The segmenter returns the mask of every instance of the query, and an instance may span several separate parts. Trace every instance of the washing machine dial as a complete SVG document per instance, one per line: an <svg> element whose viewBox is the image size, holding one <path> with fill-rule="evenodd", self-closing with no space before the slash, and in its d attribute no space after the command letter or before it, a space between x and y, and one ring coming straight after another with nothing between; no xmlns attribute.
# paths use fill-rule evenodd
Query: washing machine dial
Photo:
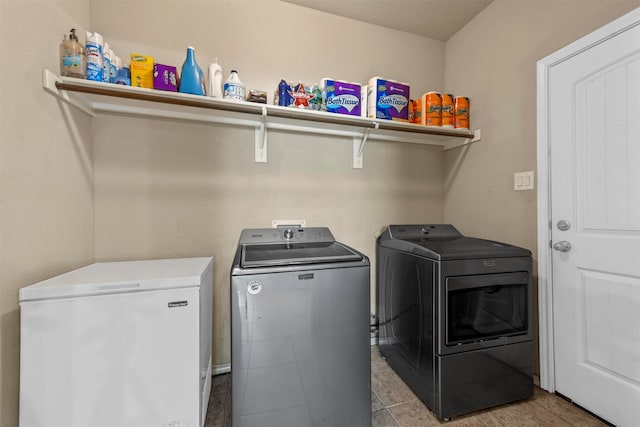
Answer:
<svg viewBox="0 0 640 427"><path fill-rule="evenodd" d="M283 234L285 239L288 240L292 239L294 236L294 231L291 229L285 229Z"/></svg>

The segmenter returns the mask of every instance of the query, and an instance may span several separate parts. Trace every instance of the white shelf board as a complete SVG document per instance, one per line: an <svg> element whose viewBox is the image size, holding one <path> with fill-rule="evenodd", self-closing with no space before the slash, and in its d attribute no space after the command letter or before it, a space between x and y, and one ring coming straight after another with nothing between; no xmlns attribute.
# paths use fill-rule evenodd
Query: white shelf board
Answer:
<svg viewBox="0 0 640 427"><path fill-rule="evenodd" d="M253 127L255 131L255 162L267 162L267 130L275 130L352 137L354 146L353 168L362 168L364 144L370 140L392 141L442 146L445 150L478 141L480 132L464 130L422 126L413 124L292 108L279 106L227 100L202 96L140 88L58 76L45 68L43 72L43 86L46 91L92 116L97 113L114 114L125 114L129 116L148 117L208 123L219 123L237 126Z"/></svg>

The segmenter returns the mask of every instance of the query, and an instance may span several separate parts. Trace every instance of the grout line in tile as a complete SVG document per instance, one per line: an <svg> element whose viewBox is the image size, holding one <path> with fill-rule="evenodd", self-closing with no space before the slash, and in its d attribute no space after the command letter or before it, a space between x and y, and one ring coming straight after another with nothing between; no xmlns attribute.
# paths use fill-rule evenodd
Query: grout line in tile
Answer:
<svg viewBox="0 0 640 427"><path fill-rule="evenodd" d="M410 400L405 401L397 403L396 403L389 405L385 405L384 407L385 409L394 408L405 404L412 403L418 401L418 399L412 399Z"/></svg>
<svg viewBox="0 0 640 427"><path fill-rule="evenodd" d="M395 425L400 426L400 424L398 420L395 417L392 412L387 409L385 409L388 413L393 421L394 421ZM393 406L396 407L400 405L398 405Z"/></svg>
<svg viewBox="0 0 640 427"><path fill-rule="evenodd" d="M607 424L600 419L596 416L588 411L580 407L569 400L565 400L571 407L570 411L575 410L575 413L585 415L594 421L602 424L606 426ZM562 411L556 412L550 409L535 400L532 402L542 408L553 416L560 419L568 424L573 425L572 420L565 418L568 412ZM561 396L553 396L564 400Z"/></svg>
<svg viewBox="0 0 640 427"><path fill-rule="evenodd" d="M571 421L568 420L563 417L562 414L558 413L555 412L546 407L538 402L534 400L531 402L536 405L544 411L550 414L554 417L559 419L567 423L568 424L572 425Z"/></svg>

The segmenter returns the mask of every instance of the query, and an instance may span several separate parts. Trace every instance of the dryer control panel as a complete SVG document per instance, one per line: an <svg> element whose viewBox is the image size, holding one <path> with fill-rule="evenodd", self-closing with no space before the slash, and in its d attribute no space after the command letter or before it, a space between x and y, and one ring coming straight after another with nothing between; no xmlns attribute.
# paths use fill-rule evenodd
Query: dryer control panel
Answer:
<svg viewBox="0 0 640 427"><path fill-rule="evenodd" d="M433 238L453 238L462 237L461 233L452 225L448 224L427 224L423 225L390 225L389 230L391 237L395 239L400 239Z"/></svg>

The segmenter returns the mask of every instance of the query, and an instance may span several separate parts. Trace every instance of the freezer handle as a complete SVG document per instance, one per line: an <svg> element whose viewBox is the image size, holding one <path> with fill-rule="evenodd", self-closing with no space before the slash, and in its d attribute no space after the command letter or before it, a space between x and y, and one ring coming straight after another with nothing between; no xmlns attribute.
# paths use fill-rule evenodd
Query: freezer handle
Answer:
<svg viewBox="0 0 640 427"><path fill-rule="evenodd" d="M110 284L98 285L97 288L98 291L117 291L130 290L139 289L140 287L140 283L128 283L124 284L121 283L117 284Z"/></svg>

